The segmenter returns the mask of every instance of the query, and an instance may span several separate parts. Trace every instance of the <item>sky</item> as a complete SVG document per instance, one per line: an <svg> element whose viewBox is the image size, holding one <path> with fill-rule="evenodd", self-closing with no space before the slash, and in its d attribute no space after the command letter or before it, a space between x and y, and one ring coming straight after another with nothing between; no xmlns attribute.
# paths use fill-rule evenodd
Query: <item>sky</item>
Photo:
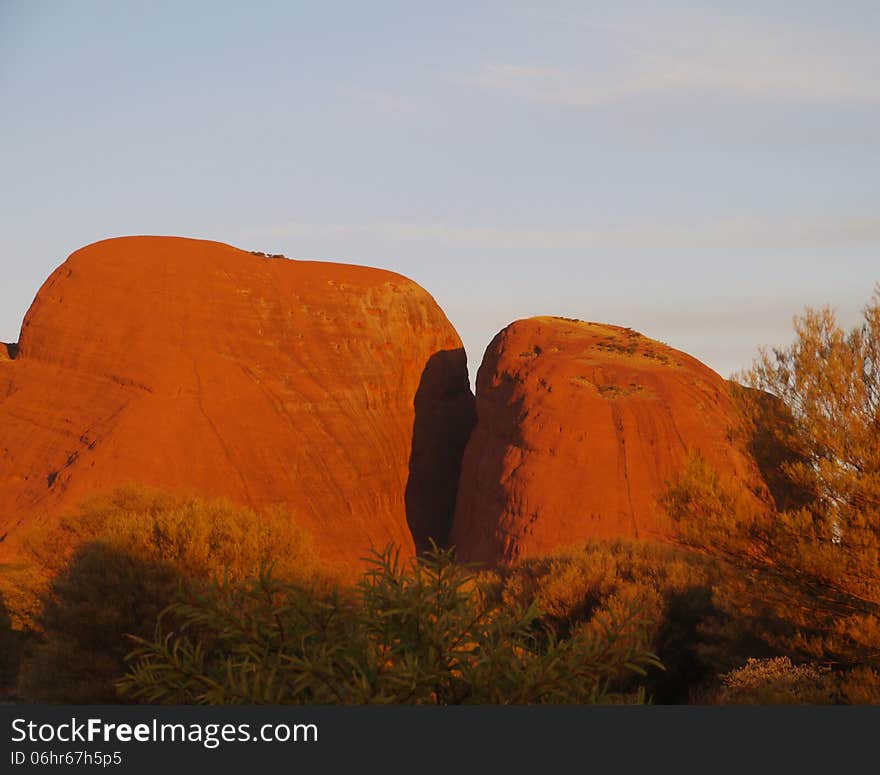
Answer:
<svg viewBox="0 0 880 775"><path fill-rule="evenodd" d="M417 281L433 295L463 337L472 377L492 336L511 321L534 315L560 315L627 326L693 354L725 377L751 363L759 345L782 346L792 340L791 318L806 305L832 304L845 324L854 324L880 276L880 4L876 0L695 2L331 2L156 2L0 0L0 341L17 341L23 316L46 276L74 250L100 239L130 234L168 234L212 239L293 258L365 264L395 270Z"/></svg>

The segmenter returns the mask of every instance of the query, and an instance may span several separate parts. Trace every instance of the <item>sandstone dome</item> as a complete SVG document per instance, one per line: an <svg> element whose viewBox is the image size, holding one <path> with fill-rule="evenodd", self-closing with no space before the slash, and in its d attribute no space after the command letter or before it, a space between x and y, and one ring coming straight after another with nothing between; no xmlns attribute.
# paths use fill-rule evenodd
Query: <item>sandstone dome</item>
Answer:
<svg viewBox="0 0 880 775"><path fill-rule="evenodd" d="M109 239L74 252L44 283L25 318L19 342L0 349L0 560L15 556L28 532L74 510L85 497L131 482L175 492L225 498L260 509L282 504L313 537L318 553L329 562L352 564L372 548L395 542L411 554L431 537L444 541L449 530L462 450L473 423L473 402L461 339L431 296L415 283L393 272L358 266L267 257L208 240L145 236Z"/></svg>
<svg viewBox="0 0 880 775"><path fill-rule="evenodd" d="M758 505L767 502L768 491L750 454L731 439L737 416L726 380L692 357L626 328L554 317L538 317L514 322L497 335L487 349L477 377L477 424L466 447L451 539L463 559L491 565L593 539L628 538L675 540L668 520L656 501L689 454L698 454Z"/></svg>

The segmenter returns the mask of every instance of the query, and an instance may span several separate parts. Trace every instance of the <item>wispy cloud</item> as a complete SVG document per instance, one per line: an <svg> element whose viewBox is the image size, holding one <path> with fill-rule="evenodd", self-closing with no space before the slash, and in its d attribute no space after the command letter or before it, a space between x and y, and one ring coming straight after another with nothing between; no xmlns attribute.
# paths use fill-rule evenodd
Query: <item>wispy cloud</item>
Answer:
<svg viewBox="0 0 880 775"><path fill-rule="evenodd" d="M880 92L876 77L880 62L876 47L854 35L756 18L668 12L656 16L614 20L602 23L583 19L566 19L565 23L583 29L585 47L604 52L605 60L590 66L535 63L487 62L461 79L470 85L526 99L565 106L585 108L636 97L691 94L808 102L879 102Z"/></svg>
<svg viewBox="0 0 880 775"><path fill-rule="evenodd" d="M414 222L399 220L381 220L362 223L337 224L293 222L249 231L254 236L309 239L346 238L364 238L385 241L428 241L510 248L564 249L583 248L637 249L646 247L707 248L750 247L789 247L855 243L880 243L880 216L868 216L773 219L721 219L684 223L634 222L623 225L586 228L511 227L459 225L442 222Z"/></svg>

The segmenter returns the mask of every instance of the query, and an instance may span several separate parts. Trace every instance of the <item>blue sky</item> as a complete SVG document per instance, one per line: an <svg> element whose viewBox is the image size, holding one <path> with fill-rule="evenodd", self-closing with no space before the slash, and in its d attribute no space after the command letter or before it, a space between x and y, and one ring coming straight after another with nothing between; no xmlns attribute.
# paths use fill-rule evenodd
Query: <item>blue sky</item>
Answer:
<svg viewBox="0 0 880 775"><path fill-rule="evenodd" d="M0 16L0 340L16 341L24 313L47 274L76 248L108 236L147 233L202 237L296 258L341 261L387 267L417 280L435 296L465 340L473 375L490 337L511 320L537 314L557 314L630 326L696 355L725 376L749 363L758 346L789 342L792 316L807 304L833 303L846 323L853 323L880 275L880 3L871 2L472 2L468 3L124 2L1 0Z"/></svg>

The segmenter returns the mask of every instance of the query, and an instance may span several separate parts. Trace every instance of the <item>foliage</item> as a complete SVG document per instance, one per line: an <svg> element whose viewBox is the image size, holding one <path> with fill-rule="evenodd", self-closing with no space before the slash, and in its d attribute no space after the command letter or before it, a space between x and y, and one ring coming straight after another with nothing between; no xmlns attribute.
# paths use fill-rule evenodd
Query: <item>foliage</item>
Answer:
<svg viewBox="0 0 880 775"><path fill-rule="evenodd" d="M828 696L844 703L856 690L858 676L868 682L864 690L870 695L871 671L880 668L880 380L880 296L876 295L864 311L862 323L848 332L840 328L831 309L809 310L795 320L796 341L789 347L762 352L753 367L741 377L750 387L733 386L733 394L742 410L743 435L773 493L776 508L757 509L740 501L734 487L694 455L659 500L676 525L681 542L715 557L719 571L712 593L714 607L723 614L714 622L728 659L741 664L744 657L789 658L804 663L832 663L836 666L825 682L835 687ZM770 691L794 697L781 679L769 681ZM848 680L848 694L836 684ZM759 663L765 667L781 666L781 662ZM810 691L824 691L815 680Z"/></svg>
<svg viewBox="0 0 880 775"><path fill-rule="evenodd" d="M33 629L41 605L40 594L45 590L47 583L45 572L25 563L6 564L0 562L0 596L3 600L3 606L9 619L9 623L13 630L24 631Z"/></svg>
<svg viewBox="0 0 880 775"><path fill-rule="evenodd" d="M129 553L121 552L104 543L95 541L83 545L74 555L69 564L53 581L45 597L38 621L44 636L23 666L20 685L22 693L29 701L78 703L118 702L114 682L124 672L124 657L127 650L126 634L147 632L160 611L177 595L183 578L170 563L145 563Z"/></svg>
<svg viewBox="0 0 880 775"><path fill-rule="evenodd" d="M621 635L657 654L665 670L649 670L642 682L653 701L665 703L687 701L690 685L701 682L718 669L712 658L713 638L701 629L717 615L711 596L713 566L698 554L651 542L618 540L609 542L596 542L562 549L548 556L524 559L486 575L491 594L504 605L515 606L534 598L543 612L542 623L561 635L576 631L594 632L631 605L638 605L643 612L643 621L638 628ZM623 690L631 682L631 677L621 676L617 684Z"/></svg>
<svg viewBox="0 0 880 775"><path fill-rule="evenodd" d="M89 500L76 515L63 519L59 528L44 533L31 543L30 552L51 578L42 590L35 626L42 638L22 667L21 690L30 701L63 702L118 702L115 682L125 671L124 657L131 645L127 635L149 635L160 612L176 599L184 599L200 585L221 576L233 583L254 575L268 563L275 563L279 576L305 579L314 569L307 539L282 511L261 515L227 503L178 498L141 489L124 488L106 498Z"/></svg>
<svg viewBox="0 0 880 775"><path fill-rule="evenodd" d="M716 691L705 698L705 702L712 704L779 705L876 704L880 704L880 673L864 668L860 668L844 674L835 673L828 667L812 663L794 664L787 656L764 659L749 659L745 665L721 676L721 685Z"/></svg>
<svg viewBox="0 0 880 775"><path fill-rule="evenodd" d="M391 547L371 558L367 572L351 595L324 593L298 583L280 583L268 572L246 585L215 584L193 602L171 605L152 640L143 639L130 657L131 670L121 683L125 695L150 702L226 704L241 703L387 703L432 704L493 703L505 704L622 702L639 698L612 692L611 681L625 673L642 675L646 667L658 664L639 637L627 637L643 625L638 606L626 605L592 629L581 628L562 638L540 624L537 604L503 605L492 599L469 568L454 563L452 551L434 548L423 557L405 564Z"/></svg>
<svg viewBox="0 0 880 775"><path fill-rule="evenodd" d="M6 697L15 696L17 679L21 657L27 645L27 634L15 628L12 618L2 595L0 595L0 702Z"/></svg>
<svg viewBox="0 0 880 775"><path fill-rule="evenodd" d="M761 555L764 547L761 540L762 514L756 513L754 501L747 503L741 495L742 491L735 483L726 480L696 452L689 452L680 471L659 497L659 504L672 519L681 542L692 547L712 549L716 553L727 553Z"/></svg>
<svg viewBox="0 0 880 775"><path fill-rule="evenodd" d="M715 699L718 704L750 704L767 705L790 704L834 704L834 681L830 669L810 664L794 665L788 657L777 657L766 659L749 659L745 665L720 677L722 685Z"/></svg>
<svg viewBox="0 0 880 775"><path fill-rule="evenodd" d="M814 547L800 508L792 511L749 511L737 497L735 488L728 487L703 460L694 456L660 499L678 527L681 541L711 557L714 565L711 594L716 617L702 625L703 632L712 632L720 650L713 664L726 671L750 657L786 656L803 661L834 661L840 668L880 664L880 607L831 581L812 560Z"/></svg>
<svg viewBox="0 0 880 775"><path fill-rule="evenodd" d="M136 556L147 563L171 562L185 576L195 578L222 576L235 581L254 576L265 563L274 562L278 574L284 577L307 578L315 572L310 539L283 510L275 508L259 514L250 509L221 500L208 501L198 498L183 498L135 486L126 486L104 496L87 500L76 514L63 518L59 527L41 532L29 542L29 553L39 565L54 574L66 568L73 550L91 541L99 541L120 552Z"/></svg>
<svg viewBox="0 0 880 775"><path fill-rule="evenodd" d="M789 453L780 468L792 487L807 496L801 509L786 509L772 537L779 554L802 571L852 594L880 603L880 285L864 310L861 323L848 331L841 327L831 309L809 310L795 319L796 341L788 347L762 351L752 368L740 376L748 385L779 397L788 412L791 422L770 424L766 429L775 444ZM744 403L753 416L761 410L754 399Z"/></svg>

